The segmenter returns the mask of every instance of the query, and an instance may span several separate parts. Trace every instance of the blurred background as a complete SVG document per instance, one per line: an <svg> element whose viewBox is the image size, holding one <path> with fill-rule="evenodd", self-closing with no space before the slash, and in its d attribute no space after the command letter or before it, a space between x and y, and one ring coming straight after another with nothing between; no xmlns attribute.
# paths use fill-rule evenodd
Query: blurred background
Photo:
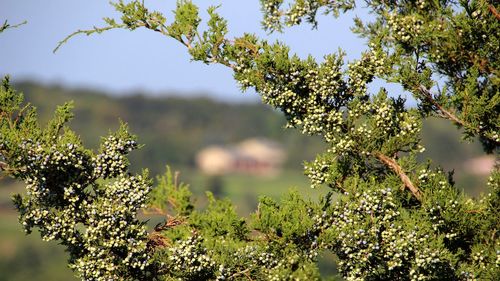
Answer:
<svg viewBox="0 0 500 281"><path fill-rule="evenodd" d="M144 148L131 154L132 170L148 168L154 176L163 173L167 164L175 171L180 171L180 180L190 184L199 206L204 207L204 191L212 191L219 197L227 196L232 199L241 215L246 216L253 210L260 194L277 198L292 187L313 198L325 193L326 189L312 190L302 171L302 161L310 160L325 148L320 139L301 135L296 131L283 129L285 121L281 113L259 103L258 95L252 91L240 92L228 69L191 62L185 49L172 40L144 30L130 32L121 30L111 31L98 36L74 38L54 55L52 51L58 42L73 31L100 25L102 17L116 15L107 1L96 0L76 1L52 0L48 1L0 0L0 20L15 24L27 20L28 24L4 32L0 37L0 75L11 75L15 88L25 93L26 100L37 106L42 123L48 120L56 106L70 100L74 100L76 117L70 124L88 147L96 148L101 137L118 128L120 119L128 123L132 132L137 135ZM0 180L0 281L35 280L75 280L65 265L67 256L57 244L42 242L36 234L24 236L10 200L12 193L24 192L21 184L5 178ZM340 47L347 50L349 60L356 59L364 48L362 40L349 32L353 16L369 17L363 10L343 16L337 20L322 17L318 30L311 30L310 26L293 27L282 34L269 35L260 30L260 15L258 1L200 1L202 17L207 6L221 4L220 13L228 19L232 37L251 32L270 39L284 41L302 58L310 54L319 59ZM427 150L421 158L433 157L435 165L455 171L457 186L475 196L482 192L493 159L484 156L479 144L460 142L460 133L446 121L430 119L425 122L422 137ZM168 15L175 6L175 1L148 0L145 4ZM409 96L394 85L385 85L396 95ZM325 274L334 272L330 264L322 266ZM382 84L375 82L372 86L376 90Z"/></svg>

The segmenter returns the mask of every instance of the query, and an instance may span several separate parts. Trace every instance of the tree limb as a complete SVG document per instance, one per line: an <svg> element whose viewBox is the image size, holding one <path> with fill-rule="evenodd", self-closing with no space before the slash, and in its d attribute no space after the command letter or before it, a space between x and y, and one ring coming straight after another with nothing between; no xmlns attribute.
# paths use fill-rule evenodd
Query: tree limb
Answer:
<svg viewBox="0 0 500 281"><path fill-rule="evenodd" d="M184 223L184 218L180 217L173 217L169 215L167 215L167 220L163 223L158 223L154 228L155 231L158 232L174 227L183 223Z"/></svg>
<svg viewBox="0 0 500 281"><path fill-rule="evenodd" d="M420 84L419 89L419 90L427 100L428 101L432 103L441 113L444 118L448 119L461 126L464 126L465 124L462 120L458 119L455 115L445 109L433 98L431 93L425 86L421 85Z"/></svg>
<svg viewBox="0 0 500 281"><path fill-rule="evenodd" d="M428 102L432 103L432 105L436 107L436 108L439 112L439 116L440 116L451 121L457 125L464 127L472 128L475 129L476 134L483 138L487 139L491 141L497 145L500 145L500 142L484 134L479 128L475 128L469 124L462 120L452 113L443 108L433 97L429 89L422 85L421 84L418 88L418 89Z"/></svg>
<svg viewBox="0 0 500 281"><path fill-rule="evenodd" d="M419 188L415 185L414 185L410 179L395 160L379 152L374 152L373 155L384 164L391 168L400 178L404 184L405 186L413 195L418 201L422 201L422 194Z"/></svg>
<svg viewBox="0 0 500 281"><path fill-rule="evenodd" d="M491 13L499 20L500 20L500 14L495 7L491 4L489 4L488 7Z"/></svg>
<svg viewBox="0 0 500 281"><path fill-rule="evenodd" d="M250 268L248 268L239 272L237 272L227 278L229 279L233 279L242 275L244 275L248 277L246 274L247 273L250 271ZM249 280L251 280L250 278Z"/></svg>
<svg viewBox="0 0 500 281"><path fill-rule="evenodd" d="M24 21L18 24L14 25L10 25L7 20L0 26L0 33L6 30L7 29L12 28L16 28L27 23L27 21Z"/></svg>

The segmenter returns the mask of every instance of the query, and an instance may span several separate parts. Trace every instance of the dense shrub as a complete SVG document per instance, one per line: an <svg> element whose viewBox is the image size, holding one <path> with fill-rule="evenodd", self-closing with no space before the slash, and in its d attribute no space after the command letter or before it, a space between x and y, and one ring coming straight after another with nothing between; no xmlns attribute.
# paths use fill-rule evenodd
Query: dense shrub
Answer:
<svg viewBox="0 0 500 281"><path fill-rule="evenodd" d="M208 193L209 205L205 210L194 210L188 188L172 179L169 173L159 178L155 187L147 174L133 175L128 172L127 152L139 146L125 127L104 139L98 153L85 149L75 134L63 125L71 118L70 105L60 106L51 122L42 129L37 123L34 108L22 105L22 97L4 81L0 94L0 150L2 170L26 183L27 193L13 198L27 233L36 226L45 240L59 240L70 253L70 265L83 280L204 280L208 279L277 280L320 280L317 264L318 255L325 249L335 252L342 276L348 280L498 280L500 276L500 243L498 237L500 202L500 173L497 165L488 180L488 194L477 199L469 197L455 187L452 174L415 159L425 149L420 142L421 122L427 116L439 116L462 128L466 139L479 137L486 153L498 153L500 120L499 53L500 16L497 5L484 1L373 1L365 1L374 17L369 23L356 18L354 32L367 39L367 49L358 60L345 64L342 51L325 56L321 62L292 55L288 47L280 43L270 43L251 34L231 39L226 38L228 25L214 7L208 10L210 18L201 32L197 6L190 1L178 1L174 20L168 23L161 12L147 10L142 1L118 2L113 5L122 15L120 20L105 18L107 26L74 33L93 34L116 28L134 29L146 28L176 40L185 45L194 60L225 65L234 71L234 77L243 89L254 88L266 103L281 110L286 116L289 125L308 135L321 135L328 146L328 150L304 166L314 188L330 188L332 192L319 202L306 200L296 193L285 194L280 202L264 197L250 219L239 218L228 200L217 200ZM317 12L336 15L355 9L355 1L289 1L289 7L281 0L261 0L264 28L270 32L282 31L285 26L309 22L315 26ZM382 88L376 93L369 93L367 85L377 78L400 84L418 100L417 108L408 108L404 99ZM136 214L141 208L162 216L166 219L148 233Z"/></svg>

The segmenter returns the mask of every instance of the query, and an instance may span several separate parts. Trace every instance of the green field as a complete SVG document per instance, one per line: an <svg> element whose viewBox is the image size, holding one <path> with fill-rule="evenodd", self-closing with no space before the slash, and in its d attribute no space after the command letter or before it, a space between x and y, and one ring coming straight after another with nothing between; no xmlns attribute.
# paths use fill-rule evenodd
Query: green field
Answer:
<svg viewBox="0 0 500 281"><path fill-rule="evenodd" d="M0 216L1 223L0 228L0 281L14 281L43 280L59 281L76 280L70 270L66 265L67 256L63 249L54 242L49 243L42 241L37 232L27 236L26 237L17 221L17 214L13 212L9 212L1 211Z"/></svg>

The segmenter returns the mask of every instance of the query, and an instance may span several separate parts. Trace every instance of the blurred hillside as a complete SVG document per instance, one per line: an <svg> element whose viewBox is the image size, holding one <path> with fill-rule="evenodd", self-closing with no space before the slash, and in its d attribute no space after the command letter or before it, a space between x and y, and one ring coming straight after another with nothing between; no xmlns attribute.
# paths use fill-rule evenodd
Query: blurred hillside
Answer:
<svg viewBox="0 0 500 281"><path fill-rule="evenodd" d="M85 145L95 149L100 141L100 136L104 136L111 130L118 129L120 119L129 124L131 132L139 136L139 142L145 145L141 150L132 153L131 160L134 169L149 168L153 175L163 172L166 164L187 172L195 168L195 157L197 152L210 145L220 145L233 144L252 137L264 137L282 144L287 155L285 168L291 170L301 169L304 160L311 160L319 152L323 151L325 147L320 138L300 135L295 129L284 130L285 120L282 114L262 104L244 103L223 103L203 97L193 98L184 98L173 92L161 97L152 97L142 93L132 93L125 96L112 96L102 92L83 89L69 89L59 86L46 86L31 82L21 82L14 85L18 90L24 92L25 99L36 106L42 123L51 117L56 106L68 101L74 101L75 109L75 119L71 121L70 127L80 134ZM483 155L481 147L477 142L471 144L460 141L460 132L445 120L430 119L425 122L422 135L426 151L420 159L432 158L434 165L442 166L446 170L454 170L458 176L457 183L462 179L466 181L461 187L476 195L481 185L480 179L471 178L472 171L466 168L466 161Z"/></svg>
<svg viewBox="0 0 500 281"><path fill-rule="evenodd" d="M82 89L68 89L58 86L48 86L30 82L18 82L14 87L25 94L25 99L37 107L42 122L48 120L57 105L73 99L75 106L75 118L69 126L82 136L83 143L92 148L97 147L100 137L118 128L120 119L129 124L131 132L139 136L139 142L145 145L143 149L132 153L131 160L134 169L149 168L153 175L163 173L167 163L175 170L181 171L181 180L190 184L199 204L203 206L203 193L207 190L217 191L219 196L229 196L242 215L248 214L255 206L259 195L266 195L277 198L292 187L312 197L325 193L327 189L311 190L301 169L302 161L311 159L325 148L320 138L300 135L296 130L284 130L285 119L282 114L260 104L239 104L218 102L207 98L183 98L172 94L161 97L153 97L139 93L122 96L112 96L102 92ZM0 184L0 281L41 280L74 280L71 273L65 266L65 253L55 243L49 244L42 242L36 234L27 237L23 235L10 202L10 194L22 191L22 185L4 178ZM261 137L276 141L282 145L287 155L284 172L279 176L274 178L237 174L220 177L211 177L202 174L195 169L195 157L197 152L207 146L233 144L252 137ZM474 195L479 194L485 185L486 175L474 175L470 165L477 165L469 161L483 155L481 147L478 143L468 144L460 141L460 133L445 120L426 120L422 134L424 144L427 149L422 156L422 160L428 157L434 159L433 165L439 165L448 170L455 170L457 186Z"/></svg>
<svg viewBox="0 0 500 281"><path fill-rule="evenodd" d="M194 167L195 153L209 145L234 143L252 137L264 137L278 141L284 146L288 155L287 168L300 168L303 160L310 159L324 148L319 138L306 137L293 130L283 130L285 120L281 114L264 105L247 103L236 104L224 103L201 97L187 99L171 93L166 97L152 97L139 93L118 97L113 97L101 92L85 90L70 90L56 86L42 86L36 83L24 82L15 84L17 90L24 92L26 99L37 107L42 122L51 117L56 106L68 101L74 101L76 118L69 125L80 135L87 146L95 148L100 140L99 136L104 136L110 131L118 128L120 119L129 124L131 132L139 136L139 142L146 145L138 152L133 153L131 161L137 167L147 167L154 173L162 172L165 164L181 167Z"/></svg>

